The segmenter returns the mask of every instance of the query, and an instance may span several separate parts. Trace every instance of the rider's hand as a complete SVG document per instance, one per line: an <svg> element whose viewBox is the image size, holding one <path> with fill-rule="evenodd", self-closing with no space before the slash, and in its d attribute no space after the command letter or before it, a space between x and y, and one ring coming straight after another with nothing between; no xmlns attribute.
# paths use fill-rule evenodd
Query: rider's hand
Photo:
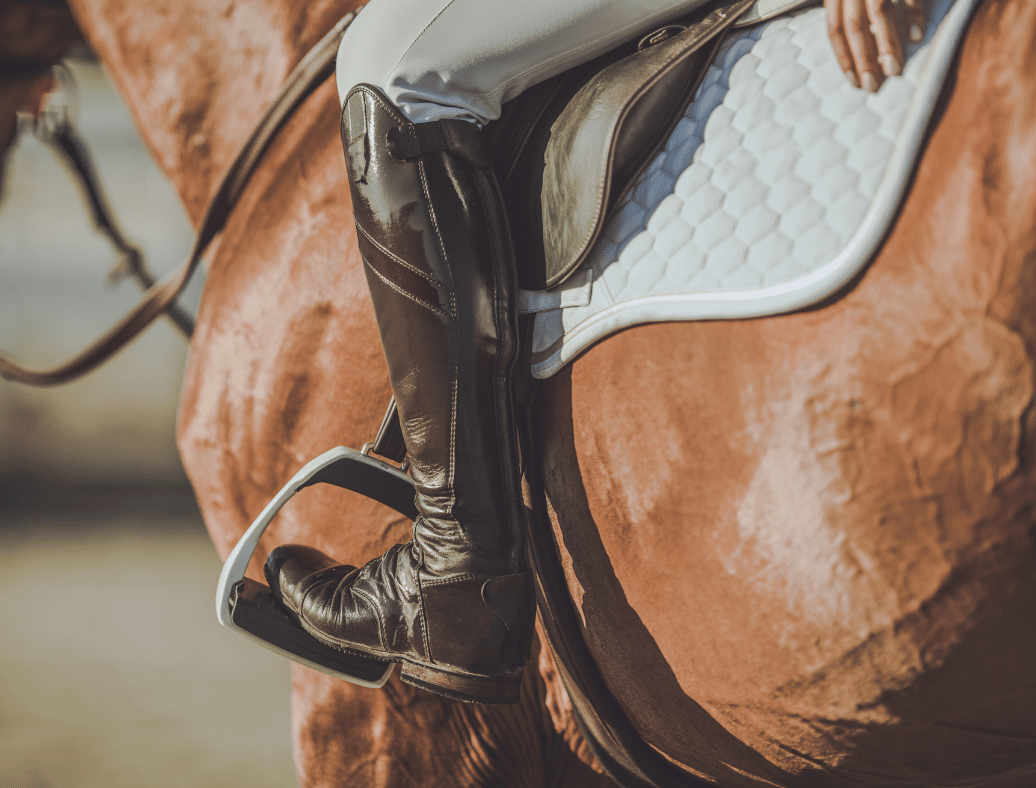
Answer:
<svg viewBox="0 0 1036 788"><path fill-rule="evenodd" d="M872 92L877 91L884 79L901 73L904 60L904 41L920 41L923 36L924 14L921 0L899 0L898 4L890 0L825 0L825 5L830 39L837 58L850 83Z"/></svg>

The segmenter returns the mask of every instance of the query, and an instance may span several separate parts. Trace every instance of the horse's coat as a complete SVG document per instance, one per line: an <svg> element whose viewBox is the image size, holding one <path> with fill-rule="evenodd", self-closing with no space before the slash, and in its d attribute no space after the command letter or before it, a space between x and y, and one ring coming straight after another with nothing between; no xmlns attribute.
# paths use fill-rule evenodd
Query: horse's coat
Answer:
<svg viewBox="0 0 1036 788"><path fill-rule="evenodd" d="M1023 0L987 0L977 13L954 76L956 82L892 235L849 293L821 309L776 318L718 324L662 324L630 329L595 347L540 389L539 416L546 438L547 483L560 550L587 641L611 687L646 739L670 758L727 785L1028 785L1036 768L1036 657L1033 505L1036 459L1032 405L1036 282L1036 6ZM179 444L211 534L223 557L269 497L305 460L336 444L359 446L374 435L388 392L387 379L355 243L337 129L337 98L330 82L314 93L274 142L214 251L181 402ZM111 0L73 0L76 20L119 84L146 138L195 220L221 169L293 63L346 9L335 2L192 0L157 5ZM464 706L391 682L386 691L366 691L295 667L293 702L296 759L303 785L600 785L545 653L519 705L510 709ZM367 560L407 537L408 524L352 494L321 488L287 506L265 543L304 542L352 563Z"/></svg>

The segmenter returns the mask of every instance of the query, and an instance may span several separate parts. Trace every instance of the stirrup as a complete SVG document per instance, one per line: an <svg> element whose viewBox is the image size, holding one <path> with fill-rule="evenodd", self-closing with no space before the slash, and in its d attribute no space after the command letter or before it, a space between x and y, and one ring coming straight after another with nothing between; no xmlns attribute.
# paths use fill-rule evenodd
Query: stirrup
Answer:
<svg viewBox="0 0 1036 788"><path fill-rule="evenodd" d="M280 490L245 532L223 566L216 592L217 618L221 624L273 652L316 670L352 683L371 688L381 687L389 678L395 663L343 652L322 643L304 630L284 609L267 586L243 576L263 533L284 504L299 490L318 483L327 483L356 492L383 504L412 520L417 517L412 480L397 468L368 455L346 447L336 447L311 460Z"/></svg>

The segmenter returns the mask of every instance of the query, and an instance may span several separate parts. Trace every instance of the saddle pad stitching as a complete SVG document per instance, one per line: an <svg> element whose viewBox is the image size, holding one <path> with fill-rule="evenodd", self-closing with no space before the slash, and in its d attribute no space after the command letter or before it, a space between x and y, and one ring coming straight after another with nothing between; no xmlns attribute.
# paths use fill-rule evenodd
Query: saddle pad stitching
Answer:
<svg viewBox="0 0 1036 788"><path fill-rule="evenodd" d="M542 353L561 343L545 357L532 365L535 378L549 377L592 342L617 329L638 323L668 320L743 318L770 315L806 306L834 292L857 275L887 231L909 182L910 167L924 139L923 133L942 88L942 84L975 0L959 0L947 11L948 0L941 0L935 12L944 11L938 25L930 25L928 39L917 47L914 56L923 58L915 68L917 75L892 144L869 206L839 254L816 269L764 287L708 292L646 294L624 299L611 287L614 276L595 276L594 302L606 302L582 317L565 328L567 310L561 309L537 315L537 332L559 324L563 335L547 344ZM631 190L629 195L658 175L659 164L671 152L669 145ZM789 38L806 24L794 26L786 17L763 26L780 25L790 29ZM623 240L623 248L613 257L615 261L646 229ZM651 220L676 191L675 187L651 212ZM743 41L732 41L728 50L717 55L717 60L727 57ZM702 84L696 104L717 84ZM798 13L791 20L809 14L823 14L820 8ZM591 264L600 262L598 254L592 253ZM603 267L605 273L616 264L611 262ZM704 145L700 143L695 153L696 160Z"/></svg>

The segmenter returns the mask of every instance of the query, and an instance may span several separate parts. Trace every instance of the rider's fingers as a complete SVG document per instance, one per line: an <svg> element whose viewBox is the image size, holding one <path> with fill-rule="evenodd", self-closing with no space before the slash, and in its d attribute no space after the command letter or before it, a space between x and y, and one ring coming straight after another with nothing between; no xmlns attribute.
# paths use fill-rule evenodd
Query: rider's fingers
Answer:
<svg viewBox="0 0 1036 788"><path fill-rule="evenodd" d="M906 32L906 36L911 42L916 43L920 42L924 36L924 11L922 0L905 0L902 4L901 13L903 28Z"/></svg>
<svg viewBox="0 0 1036 788"><path fill-rule="evenodd" d="M865 0L870 22L869 28L875 40L878 55L877 61L885 77L897 76L902 72L903 49L900 37L898 21L895 17L895 9L892 0Z"/></svg>
<svg viewBox="0 0 1036 788"><path fill-rule="evenodd" d="M864 0L844 0L843 13L843 22L849 47L861 87L871 92L876 92L882 81L882 72L877 59L878 55L876 43L871 28L870 16Z"/></svg>
<svg viewBox="0 0 1036 788"><path fill-rule="evenodd" d="M860 84L855 69L855 65L846 36L843 13L843 0L826 0L825 7L829 37L837 60L848 80L854 87L859 88Z"/></svg>

